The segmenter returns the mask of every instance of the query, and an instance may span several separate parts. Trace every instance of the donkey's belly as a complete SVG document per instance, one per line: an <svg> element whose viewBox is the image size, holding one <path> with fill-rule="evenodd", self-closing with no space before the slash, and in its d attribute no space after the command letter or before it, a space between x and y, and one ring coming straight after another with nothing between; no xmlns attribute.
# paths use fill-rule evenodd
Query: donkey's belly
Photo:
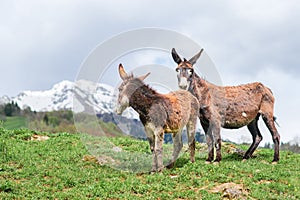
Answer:
<svg viewBox="0 0 300 200"><path fill-rule="evenodd" d="M222 126L223 128L234 129L240 128L247 125L254 120L258 113L258 111L254 110L252 112L246 111L240 112L226 113L225 117L223 118L226 118L222 120Z"/></svg>
<svg viewBox="0 0 300 200"><path fill-rule="evenodd" d="M252 121L248 122L250 121L242 121L244 122L238 121L232 122L231 120L230 122L229 121L225 122L222 126L223 128L230 129L237 129L247 125Z"/></svg>

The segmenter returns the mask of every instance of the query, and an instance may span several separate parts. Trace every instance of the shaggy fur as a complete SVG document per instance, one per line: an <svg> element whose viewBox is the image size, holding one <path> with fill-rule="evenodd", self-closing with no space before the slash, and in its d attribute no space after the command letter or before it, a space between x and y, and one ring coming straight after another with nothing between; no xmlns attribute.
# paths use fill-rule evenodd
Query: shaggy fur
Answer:
<svg viewBox="0 0 300 200"><path fill-rule="evenodd" d="M174 147L171 161L167 167L173 167L182 147L182 142L181 137L183 126L187 126L188 139L190 152L190 158L191 162L194 162L195 148L195 141L194 137L195 133L196 121L198 116L199 104L197 99L193 95L186 91L177 91L166 94L160 94L143 83L143 81L147 76L136 78L131 75L127 75L127 74L120 63L119 70L119 74L123 81L119 88L119 92L117 108L117 113L120 114L130 105L134 110L138 112L141 122L143 123L153 156L152 171L160 171L163 169L162 148L164 133L172 133Z"/></svg>
<svg viewBox="0 0 300 200"><path fill-rule="evenodd" d="M221 151L221 143L220 128L235 129L246 126L252 135L253 142L245 154L243 158L248 159L253 153L262 139L262 136L258 128L257 122L260 116L261 115L272 136L274 144L274 157L273 162L279 161L279 152L280 136L274 124L274 116L273 112L275 99L270 89L266 87L261 83L257 82L236 86L228 86L224 87L215 85L199 77L193 70L193 65L200 56L202 52L202 50L189 61L185 60L183 62L173 48L172 55L174 60L178 65L176 69L178 72L178 81L179 85L182 89L186 89L196 96L200 104L200 122L205 132L208 146L208 157L207 161L210 162L214 160L214 153L213 148L216 147L216 157L215 161L218 162L222 160Z"/></svg>

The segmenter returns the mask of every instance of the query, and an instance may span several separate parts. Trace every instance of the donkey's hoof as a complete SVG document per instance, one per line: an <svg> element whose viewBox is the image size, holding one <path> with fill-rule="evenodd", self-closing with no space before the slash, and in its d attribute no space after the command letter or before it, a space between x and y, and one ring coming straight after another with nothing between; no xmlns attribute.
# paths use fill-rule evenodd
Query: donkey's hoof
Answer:
<svg viewBox="0 0 300 200"><path fill-rule="evenodd" d="M164 168L165 167L159 167L156 172L162 172Z"/></svg>
<svg viewBox="0 0 300 200"><path fill-rule="evenodd" d="M169 169L173 168L175 164L173 163L175 162L169 164L165 167L168 169Z"/></svg>
<svg viewBox="0 0 300 200"><path fill-rule="evenodd" d="M211 161L205 161L205 164L211 164Z"/></svg>
<svg viewBox="0 0 300 200"><path fill-rule="evenodd" d="M278 164L278 161L272 161L272 163L270 164L274 165Z"/></svg>
<svg viewBox="0 0 300 200"><path fill-rule="evenodd" d="M151 174L156 172L158 170L156 168L152 168L150 171Z"/></svg>
<svg viewBox="0 0 300 200"><path fill-rule="evenodd" d="M213 162L213 165L219 165L220 163L220 161L217 161Z"/></svg>
<svg viewBox="0 0 300 200"><path fill-rule="evenodd" d="M244 158L242 161L242 162L246 162L248 160Z"/></svg>

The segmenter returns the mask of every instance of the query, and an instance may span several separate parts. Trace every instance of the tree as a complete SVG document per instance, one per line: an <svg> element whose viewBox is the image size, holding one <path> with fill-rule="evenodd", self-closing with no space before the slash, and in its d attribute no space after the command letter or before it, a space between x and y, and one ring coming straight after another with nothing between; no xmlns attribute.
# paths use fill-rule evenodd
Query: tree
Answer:
<svg viewBox="0 0 300 200"><path fill-rule="evenodd" d="M7 116L15 116L20 115L20 112L21 110L17 103L12 101L11 103L5 104L4 109L4 115Z"/></svg>
<svg viewBox="0 0 300 200"><path fill-rule="evenodd" d="M4 108L4 112L5 116L12 116L13 110L12 104L9 103L5 105Z"/></svg>
<svg viewBox="0 0 300 200"><path fill-rule="evenodd" d="M46 124L48 127L49 123L49 119L47 114L46 113L43 119L43 120Z"/></svg>

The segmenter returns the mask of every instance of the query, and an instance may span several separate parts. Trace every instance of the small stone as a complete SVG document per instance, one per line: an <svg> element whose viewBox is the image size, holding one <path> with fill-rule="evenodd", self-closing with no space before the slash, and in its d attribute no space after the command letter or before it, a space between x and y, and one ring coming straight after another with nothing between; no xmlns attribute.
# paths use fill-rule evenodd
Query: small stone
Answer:
<svg viewBox="0 0 300 200"><path fill-rule="evenodd" d="M122 152L122 148L118 147L114 147L111 149L115 152Z"/></svg>

